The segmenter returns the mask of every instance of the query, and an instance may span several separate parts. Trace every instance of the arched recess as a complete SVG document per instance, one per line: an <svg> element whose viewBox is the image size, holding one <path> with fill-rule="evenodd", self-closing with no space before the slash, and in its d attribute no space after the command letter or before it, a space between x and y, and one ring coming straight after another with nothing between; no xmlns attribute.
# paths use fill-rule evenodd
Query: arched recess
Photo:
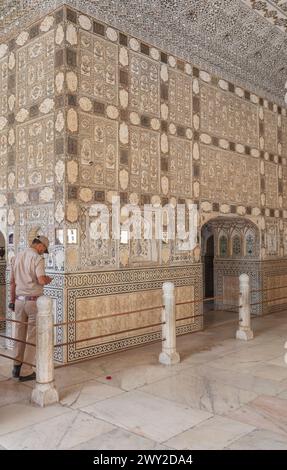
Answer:
<svg viewBox="0 0 287 470"><path fill-rule="evenodd" d="M5 237L2 231L0 231L0 316L1 318L6 316L5 308L6 304L6 242ZM5 326L5 322L0 320L0 330L4 328Z"/></svg>
<svg viewBox="0 0 287 470"><path fill-rule="evenodd" d="M239 288L239 275L246 272L250 277L251 289L256 289L260 288L260 236L258 227L250 220L246 218L234 216L219 216L209 220L201 228L202 253L203 269L204 272L203 277L204 292L206 297L210 297L210 290L206 284L208 280L213 276L214 288L214 296L223 299L214 301L214 309L238 312L239 298L238 294ZM208 266L205 261L207 242L213 235L214 245L213 274L207 272ZM252 306L252 313L260 313L260 306ZM257 301L257 297L255 292L252 296L252 303Z"/></svg>

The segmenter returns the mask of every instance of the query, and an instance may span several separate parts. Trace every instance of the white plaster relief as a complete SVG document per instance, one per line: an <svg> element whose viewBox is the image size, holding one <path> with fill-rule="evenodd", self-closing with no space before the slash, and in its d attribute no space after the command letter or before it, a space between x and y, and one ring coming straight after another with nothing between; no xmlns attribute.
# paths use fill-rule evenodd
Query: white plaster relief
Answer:
<svg viewBox="0 0 287 470"><path fill-rule="evenodd" d="M125 67L128 66L129 62L128 50L126 48L122 47L120 47L119 56L119 61L121 65Z"/></svg>
<svg viewBox="0 0 287 470"><path fill-rule="evenodd" d="M25 121L29 115L29 111L26 109L22 108L16 115L15 117L16 121L21 123Z"/></svg>
<svg viewBox="0 0 287 470"><path fill-rule="evenodd" d="M128 96L128 92L126 90L122 89L119 91L119 95L120 103L121 107L125 109L128 107L128 100L129 100Z"/></svg>
<svg viewBox="0 0 287 470"><path fill-rule="evenodd" d="M56 222L60 224L63 220L64 218L64 214L63 205L61 201L59 201L56 206L55 214L55 218Z"/></svg>
<svg viewBox="0 0 287 470"><path fill-rule="evenodd" d="M107 27L106 32L106 34L107 38L113 42L116 42L118 39L118 35L116 30L110 27Z"/></svg>
<svg viewBox="0 0 287 470"><path fill-rule="evenodd" d="M41 22L40 27L40 31L45 32L49 31L53 25L54 23L54 18L52 16L48 16Z"/></svg>
<svg viewBox="0 0 287 470"><path fill-rule="evenodd" d="M127 144L129 141L129 129L126 123L121 123L120 126L119 130L119 134L120 142L123 144Z"/></svg>
<svg viewBox="0 0 287 470"><path fill-rule="evenodd" d="M16 101L15 95L10 95L8 99L8 104L10 112L11 111L13 111L15 105L15 101Z"/></svg>
<svg viewBox="0 0 287 470"><path fill-rule="evenodd" d="M72 71L68 71L66 75L66 80L69 91L73 92L73 93L77 91L78 83L78 79L76 73Z"/></svg>
<svg viewBox="0 0 287 470"><path fill-rule="evenodd" d="M63 91L64 79L64 73L62 72L60 72L56 74L55 81L55 85L57 93L61 93Z"/></svg>
<svg viewBox="0 0 287 470"><path fill-rule="evenodd" d="M6 54L8 50L8 45L6 44L1 44L0 47L0 59L2 59Z"/></svg>
<svg viewBox="0 0 287 470"><path fill-rule="evenodd" d="M39 195L40 197L40 201L47 202L49 202L53 200L54 198L54 189L51 187L45 187L45 188L41 190Z"/></svg>
<svg viewBox="0 0 287 470"><path fill-rule="evenodd" d="M161 116L163 120L167 120L168 118L169 111L168 108L167 104L163 103L162 105L161 103Z"/></svg>
<svg viewBox="0 0 287 470"><path fill-rule="evenodd" d="M29 37L29 36L28 32L24 31L22 32L21 32L18 36L16 40L16 44L19 46L23 46L26 42Z"/></svg>
<svg viewBox="0 0 287 470"><path fill-rule="evenodd" d="M78 176L78 164L76 161L72 160L67 162L67 170L68 182L72 184L76 183Z"/></svg>
<svg viewBox="0 0 287 470"><path fill-rule="evenodd" d="M81 97L79 100L79 105L82 110L86 112L90 112L92 110L93 106L92 102L89 98L85 97Z"/></svg>
<svg viewBox="0 0 287 470"><path fill-rule="evenodd" d="M64 178L65 169L65 165L63 161L62 160L58 160L55 166L55 170L56 180L59 185L63 180Z"/></svg>
<svg viewBox="0 0 287 470"><path fill-rule="evenodd" d="M78 19L80 26L84 29L88 31L91 29L92 25L92 23L88 16L83 15L79 15Z"/></svg>
<svg viewBox="0 0 287 470"><path fill-rule="evenodd" d="M159 59L160 61L160 54L158 50L158 49L151 47L150 52L151 59L152 57L153 59L158 61Z"/></svg>
<svg viewBox="0 0 287 470"><path fill-rule="evenodd" d="M134 125L139 125L140 123L140 118L139 114L135 112L131 112L130 115L130 122Z"/></svg>
<svg viewBox="0 0 287 470"><path fill-rule="evenodd" d="M0 119L0 131L4 129L7 124L8 121L7 120L4 116L1 116Z"/></svg>
<svg viewBox="0 0 287 470"><path fill-rule="evenodd" d="M12 52L9 56L8 64L9 70L13 70L15 66L16 63L15 54Z"/></svg>
<svg viewBox="0 0 287 470"><path fill-rule="evenodd" d="M130 48L134 51L139 51L140 47L140 46L139 42L134 38L131 38L129 42Z"/></svg>
<svg viewBox="0 0 287 470"><path fill-rule="evenodd" d="M68 43L73 46L76 45L77 45L78 42L77 31L74 25L70 24L67 25L66 34L66 38Z"/></svg>
<svg viewBox="0 0 287 470"><path fill-rule="evenodd" d="M55 127L56 131L60 133L64 128L65 123L64 116L62 111L59 111L57 115L57 117L55 123Z"/></svg>
<svg viewBox="0 0 287 470"><path fill-rule="evenodd" d="M117 119L119 115L118 108L114 107L116 106L108 105L106 109L107 116L111 119Z"/></svg>
<svg viewBox="0 0 287 470"><path fill-rule="evenodd" d="M64 30L62 25L61 24L57 26L55 37L55 41L57 45L61 45L64 39Z"/></svg>
<svg viewBox="0 0 287 470"><path fill-rule="evenodd" d="M169 81L168 80L169 75L168 74L168 68L166 64L162 64L161 66L160 73L161 79L165 82Z"/></svg>
<svg viewBox="0 0 287 470"><path fill-rule="evenodd" d="M78 128L78 116L76 111L72 108L68 110L67 115L67 125L68 129L72 132L77 132Z"/></svg>
<svg viewBox="0 0 287 470"><path fill-rule="evenodd" d="M53 99L49 98L46 98L41 104L39 107L40 112L44 114L48 114L54 107L54 103Z"/></svg>

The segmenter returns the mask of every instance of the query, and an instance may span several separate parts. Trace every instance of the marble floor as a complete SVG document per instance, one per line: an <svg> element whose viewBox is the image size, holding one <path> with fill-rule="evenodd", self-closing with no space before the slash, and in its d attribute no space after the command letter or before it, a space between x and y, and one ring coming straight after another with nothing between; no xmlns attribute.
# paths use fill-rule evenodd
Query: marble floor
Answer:
<svg viewBox="0 0 287 470"><path fill-rule="evenodd" d="M163 366L158 363L160 344L154 344L58 369L56 373L56 383L60 396L60 403L43 409L36 407L29 402L34 382L20 383L11 377L11 362L0 356L0 449L91 449L95 450L130 449L287 449L287 365L284 361L284 345L287 338L287 312L253 319L255 338L251 341L245 342L234 339L237 323L232 317L227 321L214 322L204 331L179 337L177 345L182 361L174 366Z"/></svg>

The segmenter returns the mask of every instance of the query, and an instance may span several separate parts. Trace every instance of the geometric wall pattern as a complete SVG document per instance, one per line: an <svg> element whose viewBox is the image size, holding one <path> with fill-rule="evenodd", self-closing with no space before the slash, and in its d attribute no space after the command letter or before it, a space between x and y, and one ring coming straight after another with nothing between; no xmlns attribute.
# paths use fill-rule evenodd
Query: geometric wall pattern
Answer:
<svg viewBox="0 0 287 470"><path fill-rule="evenodd" d="M233 83L200 69L192 64L71 8L64 7L52 13L0 46L0 207L7 210L8 258L28 244L35 232L48 234L52 251L47 259L47 268L57 276L47 290L54 299L58 318L67 318L69 306L66 302L68 276L82 283L79 298L109 295L110 271L134 272L133 283L141 270L152 270L157 290L163 270L189 265L191 270L186 287L196 283L195 296L201 296L200 256L198 251L182 250L172 241L148 245L144 239L136 243L100 242L94 236L96 202L110 205L114 195L120 195L121 204L171 204L195 202L200 208L201 224L218 215L243 217L252 221L259 228L259 259L274 259L287 255L284 243L287 215L286 177L287 171L286 109ZM102 272L101 290L85 290L90 273ZM117 348L125 347L123 337Z"/></svg>

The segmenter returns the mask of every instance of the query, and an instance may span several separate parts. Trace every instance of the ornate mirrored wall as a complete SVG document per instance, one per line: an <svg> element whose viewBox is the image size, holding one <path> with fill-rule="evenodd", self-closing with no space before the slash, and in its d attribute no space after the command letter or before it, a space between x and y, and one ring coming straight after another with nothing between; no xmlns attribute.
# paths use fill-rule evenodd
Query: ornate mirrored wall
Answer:
<svg viewBox="0 0 287 470"><path fill-rule="evenodd" d="M0 45L0 97L0 205L7 218L7 239L8 259L29 244L35 233L47 233L51 243L51 252L46 261L55 281L46 290L54 298L56 320L74 320L91 316L131 311L138 304L151 306L150 314L133 320L127 314L117 324L108 319L83 327L57 328L57 339L84 339L88 333L112 334L101 342L92 340L58 351L57 359L74 360L143 343L160 337L159 331L148 326L159 318L151 307L161 304L160 288L164 280L173 280L177 287L177 298L188 301L202 296L200 249L190 250L179 240L129 240L97 239L97 204L105 204L110 210L113 196L119 195L121 204L155 207L169 203L173 206L192 202L198 205L202 225L217 216L247 218L258 227L257 263L265 270L263 283L268 283L276 263L280 262L283 279L286 271L287 196L286 189L287 162L286 109L230 82L150 44L69 7L62 7ZM230 249L237 258L253 249L251 237L241 246L238 230L230 243L222 238L220 244L222 254ZM193 319L178 322L178 333L193 331L202 327L200 304L195 304ZM120 330L147 325L142 334L115 334ZM185 306L177 310L178 318L190 315L190 309ZM143 230L150 223L141 212ZM119 216L123 224L127 218L126 209Z"/></svg>

